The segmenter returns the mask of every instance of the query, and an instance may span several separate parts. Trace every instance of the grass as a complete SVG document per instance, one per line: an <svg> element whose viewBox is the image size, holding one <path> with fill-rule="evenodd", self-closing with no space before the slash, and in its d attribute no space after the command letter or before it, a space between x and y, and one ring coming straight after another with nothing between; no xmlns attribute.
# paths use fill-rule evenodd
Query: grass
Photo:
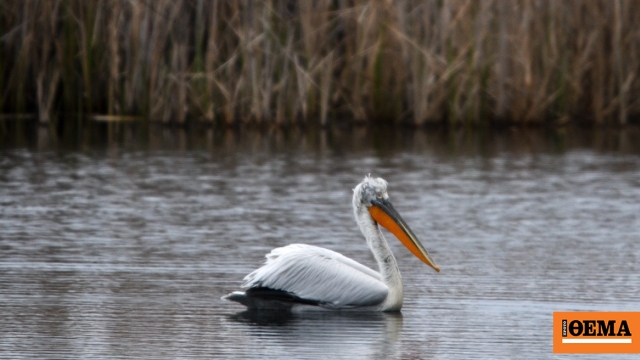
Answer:
<svg viewBox="0 0 640 360"><path fill-rule="evenodd" d="M520 124L567 123L625 124L640 117L640 8L631 0L571 1L488 1L454 0L424 1L377 1L343 0L304 2L281 1L127 0L6 0L0 6L0 114L36 114L41 122L52 122L69 113L104 119L135 116L165 123L208 122L229 125L251 123L282 125L294 123L326 124L338 120L359 123L409 123L490 124L507 122Z"/></svg>

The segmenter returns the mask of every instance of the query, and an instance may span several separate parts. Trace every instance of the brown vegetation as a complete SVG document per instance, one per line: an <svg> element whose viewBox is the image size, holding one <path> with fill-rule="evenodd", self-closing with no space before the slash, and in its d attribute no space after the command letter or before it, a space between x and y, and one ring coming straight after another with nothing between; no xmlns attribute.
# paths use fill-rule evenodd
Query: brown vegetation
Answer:
<svg viewBox="0 0 640 360"><path fill-rule="evenodd" d="M0 113L37 113L43 123L58 113L107 116L143 116L156 121L182 123L193 119L222 123L249 122L281 124L296 122L326 123L339 117L359 122L407 122L417 124L440 122L473 124L506 121L521 123L562 122L569 121L624 124L640 115L640 6L630 0L570 1L519 0L507 1L444 0L436 1L321 1L87 0L6 0L0 6Z"/></svg>

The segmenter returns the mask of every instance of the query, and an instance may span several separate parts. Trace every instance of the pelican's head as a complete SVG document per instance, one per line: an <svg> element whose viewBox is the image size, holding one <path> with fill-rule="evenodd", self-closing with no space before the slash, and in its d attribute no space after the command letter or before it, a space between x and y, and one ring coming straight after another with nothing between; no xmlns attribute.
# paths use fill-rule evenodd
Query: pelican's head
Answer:
<svg viewBox="0 0 640 360"><path fill-rule="evenodd" d="M374 221L385 228L393 234L417 257L422 261L439 272L440 269L431 258L427 251L418 240L415 235L391 204L387 191L387 182L381 178L373 178L368 176L354 189L353 204L356 216L366 210Z"/></svg>

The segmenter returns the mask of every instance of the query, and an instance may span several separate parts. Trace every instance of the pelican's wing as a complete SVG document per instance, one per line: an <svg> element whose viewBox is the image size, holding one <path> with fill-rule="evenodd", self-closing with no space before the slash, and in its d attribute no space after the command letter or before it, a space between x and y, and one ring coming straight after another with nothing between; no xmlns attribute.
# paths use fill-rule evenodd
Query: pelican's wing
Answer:
<svg viewBox="0 0 640 360"><path fill-rule="evenodd" d="M265 265L246 276L243 287L248 288L264 287L289 292L300 298L317 301L325 306L334 307L373 306L382 302L386 299L389 289L381 280L380 274L336 252L323 248L301 244L294 244L288 246L277 248L266 255L267 260Z"/></svg>

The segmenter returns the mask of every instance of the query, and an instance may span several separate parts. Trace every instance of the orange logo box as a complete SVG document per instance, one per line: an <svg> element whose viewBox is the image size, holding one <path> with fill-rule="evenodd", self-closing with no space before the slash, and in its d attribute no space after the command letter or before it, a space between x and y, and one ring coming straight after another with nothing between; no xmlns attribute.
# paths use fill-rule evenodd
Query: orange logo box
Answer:
<svg viewBox="0 0 640 360"><path fill-rule="evenodd" d="M640 353L640 312L553 312L553 353Z"/></svg>

